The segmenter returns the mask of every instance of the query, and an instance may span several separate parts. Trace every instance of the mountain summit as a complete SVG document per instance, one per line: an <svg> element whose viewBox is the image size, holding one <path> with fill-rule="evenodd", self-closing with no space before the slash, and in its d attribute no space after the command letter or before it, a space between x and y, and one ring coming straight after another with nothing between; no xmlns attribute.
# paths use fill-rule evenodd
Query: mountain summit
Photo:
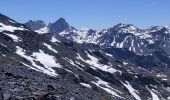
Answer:
<svg viewBox="0 0 170 100"><path fill-rule="evenodd" d="M48 25L49 31L51 33L59 33L63 31L69 27L69 25L64 18L61 18L59 19L55 22Z"/></svg>
<svg viewBox="0 0 170 100"><path fill-rule="evenodd" d="M47 24L41 20L33 21L31 20L25 23L26 27L32 30L33 31L43 34L41 33L59 33L65 30L69 27L69 25L64 18L59 18L56 22Z"/></svg>
<svg viewBox="0 0 170 100"><path fill-rule="evenodd" d="M44 28L46 26L45 22L41 21L43 20L32 21L34 20L29 20L29 21L25 23L26 27L27 27L34 31L39 30L42 28Z"/></svg>

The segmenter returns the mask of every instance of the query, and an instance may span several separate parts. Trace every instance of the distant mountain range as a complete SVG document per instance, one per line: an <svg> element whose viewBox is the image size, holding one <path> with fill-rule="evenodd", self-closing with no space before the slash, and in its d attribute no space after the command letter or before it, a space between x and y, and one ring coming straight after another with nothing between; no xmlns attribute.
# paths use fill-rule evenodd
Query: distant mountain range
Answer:
<svg viewBox="0 0 170 100"><path fill-rule="evenodd" d="M168 54L170 54L170 50L169 52L170 46L169 40L170 38L170 28L161 26L154 26L144 30L136 27L131 24L118 24L108 29L99 30L87 29L83 30L79 30L71 26L62 18L61 18L54 23L46 25L45 24L43 21L28 21L25 25L32 30L41 34L44 33L48 33L59 34L59 35L72 41L74 41L78 43L91 43L99 45L102 47L109 47L109 46L117 48L124 48L136 53L137 54L141 54L148 55L153 53L153 51L162 50L166 52Z"/></svg>
<svg viewBox="0 0 170 100"><path fill-rule="evenodd" d="M156 26L144 30L136 27L130 24L118 24L108 29L99 30L87 29L79 30L70 25L62 18L53 23L47 24L40 20L36 21L31 20L23 24L19 23L4 15L0 14L0 82L0 100L170 100L170 54L169 50L170 40L170 29L167 27Z"/></svg>

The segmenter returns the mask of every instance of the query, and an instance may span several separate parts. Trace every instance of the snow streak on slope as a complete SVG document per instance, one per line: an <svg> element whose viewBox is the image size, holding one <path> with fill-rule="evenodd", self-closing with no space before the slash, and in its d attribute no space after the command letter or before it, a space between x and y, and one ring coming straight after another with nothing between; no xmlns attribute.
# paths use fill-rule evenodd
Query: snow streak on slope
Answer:
<svg viewBox="0 0 170 100"><path fill-rule="evenodd" d="M58 75L52 67L56 67L61 68L62 66L60 64L56 63L55 58L52 56L45 54L41 49L40 52L36 52L32 54L32 58L31 56L27 56L22 48L21 48L17 46L17 49L16 54L17 54L31 62L32 66L29 66L30 68L35 70L38 71L39 71L51 76L56 76ZM40 62L40 63L44 65L42 66L37 64L36 62Z"/></svg>
<svg viewBox="0 0 170 100"><path fill-rule="evenodd" d="M52 37L51 40L51 42L62 42L58 40L54 37Z"/></svg>
<svg viewBox="0 0 170 100"><path fill-rule="evenodd" d="M138 96L137 91L138 90L136 90L131 86L129 82L124 83L126 84L122 83L129 91L137 100L141 100L142 99Z"/></svg>
<svg viewBox="0 0 170 100"><path fill-rule="evenodd" d="M99 78L95 77L99 80L96 82L93 81L92 83L96 85L107 92L108 93L110 93L113 97L117 96L115 97L124 98L120 96L116 93L123 94L121 92L115 89L108 85L110 84L104 81Z"/></svg>
<svg viewBox="0 0 170 100"><path fill-rule="evenodd" d="M160 100L158 96L159 95L156 95L153 91L148 88L147 88L151 94L152 98L152 100Z"/></svg>
<svg viewBox="0 0 170 100"><path fill-rule="evenodd" d="M81 85L88 88L92 88L93 87L88 84L84 83L80 83Z"/></svg>
<svg viewBox="0 0 170 100"><path fill-rule="evenodd" d="M55 49L51 47L52 46L46 43L43 44L47 47L47 48L55 53L58 53Z"/></svg>
<svg viewBox="0 0 170 100"><path fill-rule="evenodd" d="M21 26L22 27L18 27L2 24L4 23L0 23L0 32L6 31L13 32L16 30L22 30L20 31L27 30Z"/></svg>
<svg viewBox="0 0 170 100"><path fill-rule="evenodd" d="M15 35L11 34L3 33L13 39L14 42L18 42L21 41L19 37Z"/></svg>
<svg viewBox="0 0 170 100"><path fill-rule="evenodd" d="M121 73L122 72L113 68L112 67L112 66L100 64L98 61L98 59L96 57L92 56L88 53L86 51L87 57L88 55L89 60L85 60L78 54L76 55L78 55L77 59L82 60L82 61L88 63L86 64L90 64L93 69L99 69L103 71L112 73L119 72Z"/></svg>

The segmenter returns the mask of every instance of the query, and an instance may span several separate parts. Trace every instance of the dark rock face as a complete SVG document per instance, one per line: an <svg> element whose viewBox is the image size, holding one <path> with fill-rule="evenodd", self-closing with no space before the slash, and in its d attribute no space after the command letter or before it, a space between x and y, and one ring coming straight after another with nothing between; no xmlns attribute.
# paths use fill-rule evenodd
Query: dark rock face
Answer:
<svg viewBox="0 0 170 100"><path fill-rule="evenodd" d="M15 21L4 15L0 14L0 22L5 24L8 25L13 25Z"/></svg>
<svg viewBox="0 0 170 100"><path fill-rule="evenodd" d="M63 31L69 27L69 25L65 20L64 18L62 18L58 19L55 23L52 23L48 25L49 31L51 33L59 33Z"/></svg>
<svg viewBox="0 0 170 100"><path fill-rule="evenodd" d="M45 27L47 25L42 21L40 20L34 21L31 20L25 23L25 24L27 28L29 28L34 31L37 30L38 30Z"/></svg>

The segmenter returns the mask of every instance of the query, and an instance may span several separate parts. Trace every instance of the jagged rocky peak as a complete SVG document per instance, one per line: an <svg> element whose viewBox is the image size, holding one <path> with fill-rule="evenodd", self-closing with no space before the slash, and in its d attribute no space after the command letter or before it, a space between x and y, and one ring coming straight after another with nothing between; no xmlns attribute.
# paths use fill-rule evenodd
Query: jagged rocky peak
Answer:
<svg viewBox="0 0 170 100"><path fill-rule="evenodd" d="M68 26L68 24L64 18L62 17L58 19L55 23L67 24Z"/></svg>
<svg viewBox="0 0 170 100"><path fill-rule="evenodd" d="M68 28L69 28L69 25L64 18L59 18L56 22L52 23L51 22L48 26L49 30L49 32L54 33L59 33L63 31Z"/></svg>
<svg viewBox="0 0 170 100"><path fill-rule="evenodd" d="M34 31L39 30L45 27L46 26L45 22L41 20L37 20L33 21L34 20L29 20L29 21L25 23L26 27L27 27L32 30Z"/></svg>
<svg viewBox="0 0 170 100"><path fill-rule="evenodd" d="M95 33L97 31L93 29L89 29L88 32L91 33Z"/></svg>
<svg viewBox="0 0 170 100"><path fill-rule="evenodd" d="M169 27L165 26L153 26L147 29L148 32L157 32L162 31L160 32L170 33L170 31Z"/></svg>
<svg viewBox="0 0 170 100"><path fill-rule="evenodd" d="M116 25L109 29L114 29L114 30L119 32L120 33L135 33L139 31L140 31L140 29L131 24L124 24L120 23Z"/></svg>

